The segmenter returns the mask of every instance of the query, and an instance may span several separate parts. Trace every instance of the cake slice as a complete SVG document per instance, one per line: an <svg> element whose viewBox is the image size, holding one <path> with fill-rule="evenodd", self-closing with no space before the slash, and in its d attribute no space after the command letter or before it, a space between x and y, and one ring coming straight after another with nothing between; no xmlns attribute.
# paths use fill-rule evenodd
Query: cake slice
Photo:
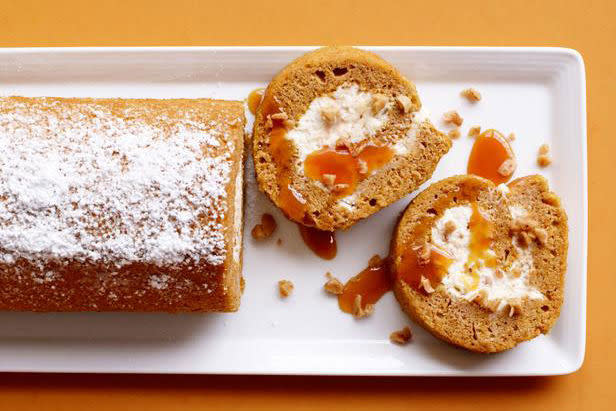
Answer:
<svg viewBox="0 0 616 411"><path fill-rule="evenodd" d="M244 112L240 102L199 99L117 99L0 97L0 239L0 309L26 311L153 311L176 312L205 311L235 311L239 307L241 292L241 267Z"/></svg>
<svg viewBox="0 0 616 411"><path fill-rule="evenodd" d="M349 47L325 47L304 55L287 66L271 81L257 110L253 136L253 153L258 185L290 219L302 224L330 231L346 228L413 191L430 177L440 159L451 147L451 139L436 130L420 111L421 105L415 86L388 63L373 53Z"/></svg>
<svg viewBox="0 0 616 411"><path fill-rule="evenodd" d="M567 217L557 196L549 190L546 180L538 175L528 176L497 186L488 180L470 175L447 178L430 186L412 201L400 219L392 241L390 256L395 295L404 311L434 335L451 343L476 352L496 352L505 350L551 329L559 315L563 299L568 241Z"/></svg>

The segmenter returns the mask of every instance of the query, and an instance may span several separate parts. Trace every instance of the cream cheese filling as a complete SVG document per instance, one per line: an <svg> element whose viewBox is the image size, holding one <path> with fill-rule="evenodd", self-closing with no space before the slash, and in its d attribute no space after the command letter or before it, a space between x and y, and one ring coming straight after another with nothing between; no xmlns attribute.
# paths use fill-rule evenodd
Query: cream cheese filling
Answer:
<svg viewBox="0 0 616 411"><path fill-rule="evenodd" d="M512 238L512 244L514 252L513 261L509 267L505 269L487 267L481 259L473 265L474 277L469 274L469 262L471 233L469 227L472 211L471 205L462 205L446 209L442 217L437 220L431 231L433 244L447 253L452 258L452 262L442 280L442 284L450 295L467 300L472 302L482 291L486 295L487 301L499 301L498 310L504 309L510 302L523 298L534 299L540 299L544 298L543 294L528 284L528 278L534 267L532 249L534 245L524 248L519 247ZM512 206L510 210L513 217L526 214L526 210L517 206ZM455 224L455 229L447 236L445 227L448 222ZM517 276L513 275L516 271Z"/></svg>
<svg viewBox="0 0 616 411"><path fill-rule="evenodd" d="M373 136L387 123L389 110L394 104L390 101L377 113L372 112L373 93L361 91L357 84L345 84L338 87L332 94L315 98L301 117L296 126L287 132L286 138L294 142L298 152L299 160L303 163L308 155L326 146L334 146L339 139L345 139L354 144ZM337 113L335 119L330 123L323 118L322 114L323 110L330 110Z"/></svg>

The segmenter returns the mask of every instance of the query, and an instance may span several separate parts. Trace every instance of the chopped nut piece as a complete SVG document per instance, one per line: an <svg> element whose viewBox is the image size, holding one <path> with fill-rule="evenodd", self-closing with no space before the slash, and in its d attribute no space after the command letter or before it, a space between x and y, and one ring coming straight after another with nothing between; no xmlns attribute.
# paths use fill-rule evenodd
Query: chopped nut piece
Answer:
<svg viewBox="0 0 616 411"><path fill-rule="evenodd" d="M498 169L498 173L504 177L508 177L512 175L514 172L517 166L515 159L511 158L509 158L504 161L503 162Z"/></svg>
<svg viewBox="0 0 616 411"><path fill-rule="evenodd" d="M362 318L368 316L372 314L374 310L374 304L366 304L365 307L362 307L362 295L358 293L355 297L353 306L352 315L356 318Z"/></svg>
<svg viewBox="0 0 616 411"><path fill-rule="evenodd" d="M285 119L287 120L283 120L283 124L286 129L289 130L295 127L295 121L291 119Z"/></svg>
<svg viewBox="0 0 616 411"><path fill-rule="evenodd" d="M478 303L480 305L484 305L487 300L487 298L488 296L486 291L482 289L483 290L480 290L474 298L473 301Z"/></svg>
<svg viewBox="0 0 616 411"><path fill-rule="evenodd" d="M428 279L422 275L420 281L420 287L423 288L426 293L429 294L433 293L435 291L431 284L429 279Z"/></svg>
<svg viewBox="0 0 616 411"><path fill-rule="evenodd" d="M332 174L323 174L322 177L322 181L326 188L330 190L332 190L334 186L336 178L336 175Z"/></svg>
<svg viewBox="0 0 616 411"><path fill-rule="evenodd" d="M411 109L411 102L410 98L405 95L397 95L396 98L396 103L399 109L405 114L407 114Z"/></svg>
<svg viewBox="0 0 616 411"><path fill-rule="evenodd" d="M492 312L497 312L501 302L501 300L500 299L496 299L492 300L488 300L483 306Z"/></svg>
<svg viewBox="0 0 616 411"><path fill-rule="evenodd" d="M459 115L457 111L447 111L449 112L444 113L443 118L444 122L448 124L453 124L459 127L463 124L463 118Z"/></svg>
<svg viewBox="0 0 616 411"><path fill-rule="evenodd" d="M349 152L352 156L357 158L361 153L364 149L365 147L369 145L369 139L365 139L355 144L349 144L347 147L349 151Z"/></svg>
<svg viewBox="0 0 616 411"><path fill-rule="evenodd" d="M334 185L332 191L338 193L348 189L349 185L350 184L340 183Z"/></svg>
<svg viewBox="0 0 616 411"><path fill-rule="evenodd" d="M514 133L513 132L509 134L506 138L509 142L511 142L515 141L516 137Z"/></svg>
<svg viewBox="0 0 616 411"><path fill-rule="evenodd" d="M378 254L374 254L369 260L368 263L368 267L371 268L372 268L376 267L382 263L383 259Z"/></svg>
<svg viewBox="0 0 616 411"><path fill-rule="evenodd" d="M360 158L357 159L358 163L358 173L364 175L368 173L368 165L366 161Z"/></svg>
<svg viewBox="0 0 616 411"><path fill-rule="evenodd" d="M341 137L336 140L335 145L336 148L344 148L349 149L351 146L351 144L348 138L344 137Z"/></svg>
<svg viewBox="0 0 616 411"><path fill-rule="evenodd" d="M514 219L510 225L510 231L515 235L517 235L518 242L521 246L525 247L531 244L534 239L542 246L546 244L548 235L547 231L543 228L541 228L537 222L527 217L521 217L521 218Z"/></svg>
<svg viewBox="0 0 616 411"><path fill-rule="evenodd" d="M546 154L548 154L550 150L549 146L548 144L544 144L540 146L538 152L539 155Z"/></svg>
<svg viewBox="0 0 616 411"><path fill-rule="evenodd" d="M292 292L294 288L294 286L292 282L287 280L279 280L278 283L279 293L280 297L285 298L287 298Z"/></svg>
<svg viewBox="0 0 616 411"><path fill-rule="evenodd" d="M344 285L336 278L332 276L330 272L326 272L326 276L328 279L324 286L325 291L331 294L338 295L342 294L343 293Z"/></svg>
<svg viewBox="0 0 616 411"><path fill-rule="evenodd" d="M461 134L459 128L456 128L449 131L448 135L451 139L455 139L459 138Z"/></svg>
<svg viewBox="0 0 616 411"><path fill-rule="evenodd" d="M552 162L552 160L550 156L546 154L539 154L537 158L537 162L540 167L545 167L549 166Z"/></svg>
<svg viewBox="0 0 616 411"><path fill-rule="evenodd" d="M474 138L480 135L481 133L481 127L479 126L474 126L469 129L468 134L469 137L473 137Z"/></svg>
<svg viewBox="0 0 616 411"><path fill-rule="evenodd" d="M546 230L542 228L535 228L534 231L535 236L538 241L541 245L545 245L547 243L547 239L548 235Z"/></svg>
<svg viewBox="0 0 616 411"><path fill-rule="evenodd" d="M461 94L464 97L469 101L472 102L476 102L481 100L481 94L476 90L472 88L469 88L462 91Z"/></svg>
<svg viewBox="0 0 616 411"><path fill-rule="evenodd" d="M337 119L339 112L338 108L335 105L331 104L327 104L322 107L320 113L323 120L325 124L330 125L332 125Z"/></svg>
<svg viewBox="0 0 616 411"><path fill-rule="evenodd" d="M417 256L417 260L419 265L425 265L429 263L430 261L431 252L431 248L429 243L425 242L424 244L416 248Z"/></svg>
<svg viewBox="0 0 616 411"><path fill-rule="evenodd" d="M266 120L265 125L266 129L272 129L273 127L273 122L270 114L266 118Z"/></svg>
<svg viewBox="0 0 616 411"><path fill-rule="evenodd" d="M445 223L443 235L445 239L446 241L452 233L456 230L456 223L450 220Z"/></svg>
<svg viewBox="0 0 616 411"><path fill-rule="evenodd" d="M375 115L382 111L385 107L387 103L388 99L388 97L382 94L375 94L372 98L372 113Z"/></svg>
<svg viewBox="0 0 616 411"><path fill-rule="evenodd" d="M527 247L532 243L532 239L530 237L527 232L523 231L518 234L518 241L519 245L523 247Z"/></svg>
<svg viewBox="0 0 616 411"><path fill-rule="evenodd" d="M391 342L396 343L394 344L404 345L408 343L411 339L412 338L412 334L410 328L407 326L403 328L403 329L392 332L389 337Z"/></svg>
<svg viewBox="0 0 616 411"><path fill-rule="evenodd" d="M277 113L271 114L271 119L274 120L286 120L288 119L288 115L287 114L283 112L281 112Z"/></svg>
<svg viewBox="0 0 616 411"><path fill-rule="evenodd" d="M271 214L265 213L261 217L261 223L254 226L251 232L252 237L256 240L262 240L270 237L272 233L276 230L277 224L275 220Z"/></svg>
<svg viewBox="0 0 616 411"><path fill-rule="evenodd" d="M522 306L521 305L521 300L518 298L509 301L508 304L510 308L509 313L509 317L512 317L517 314L520 314Z"/></svg>

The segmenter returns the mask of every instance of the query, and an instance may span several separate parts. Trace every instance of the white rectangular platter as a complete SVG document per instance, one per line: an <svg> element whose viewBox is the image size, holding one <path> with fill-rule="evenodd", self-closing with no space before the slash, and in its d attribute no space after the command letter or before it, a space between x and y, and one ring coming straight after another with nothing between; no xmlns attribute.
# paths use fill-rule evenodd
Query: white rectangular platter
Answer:
<svg viewBox="0 0 616 411"><path fill-rule="evenodd" d="M587 184L585 76L582 57L573 50L553 48L486 48L368 47L395 65L417 85L423 104L439 128L442 113L456 108L464 119L462 134L438 166L430 182L464 172L472 141L465 134L473 124L517 134L513 147L519 162L515 177L541 172L562 198L569 217L570 240L563 312L552 332L502 354L488 356L469 353L443 343L411 323L415 339L407 346L392 345L388 338L390 332L410 323L390 293L381 298L372 317L356 320L338 309L336 300L322 291L326 270L345 280L359 272L375 252L385 256L396 217L416 192L347 231L338 233L339 254L332 262L319 259L303 245L297 229L256 189L250 165L247 172L244 254L245 291L238 314L192 314L80 313L68 314L0 313L0 371L152 373L198 373L470 376L567 374L579 369L584 359L586 310ZM265 86L278 70L311 47L198 48L0 49L0 95L50 96L188 98L201 97L244 100L252 89ZM271 240L257 244L248 234L263 212L272 212L280 226ZM537 148L545 142L551 145L554 163L541 171L536 165ZM277 280L290 279L295 285L294 295L284 301L277 296ZM458 92L471 85L483 94L482 102L471 106Z"/></svg>

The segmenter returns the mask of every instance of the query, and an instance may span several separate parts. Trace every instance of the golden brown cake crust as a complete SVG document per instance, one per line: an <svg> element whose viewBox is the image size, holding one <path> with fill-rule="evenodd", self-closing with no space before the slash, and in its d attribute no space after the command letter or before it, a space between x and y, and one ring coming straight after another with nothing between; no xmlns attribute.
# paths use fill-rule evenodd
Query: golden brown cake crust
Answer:
<svg viewBox="0 0 616 411"><path fill-rule="evenodd" d="M8 147L15 152L35 154L39 149L61 173L70 166L92 179L87 185L72 174L50 180L53 185L65 178L70 188L51 203L40 206L56 213L56 218L48 217L17 189L7 185L6 180L16 177L5 167L0 169L1 183L0 237L15 240L11 243L5 242L0 248L0 310L23 311L144 311L152 312L231 311L238 310L241 293L241 253L244 117L242 102L202 99L117 99L0 97L0 137L6 143L21 144L23 135L31 141L21 149ZM24 210L55 226L63 241L55 240L50 230L25 217ZM28 247L29 239L15 232L25 229L39 230L41 238ZM123 207L131 188L138 197L132 207ZM27 188L46 181L26 179L22 186ZM16 216L14 222L2 219L11 211ZM95 239L91 244L79 239L88 235ZM69 155L64 157L58 146L63 144ZM172 239L168 241L158 235L163 230ZM73 206L69 208L66 196L73 196ZM78 210L84 211L79 219L73 218ZM172 164L178 158L185 164ZM35 201L46 199L40 195Z"/></svg>
<svg viewBox="0 0 616 411"><path fill-rule="evenodd" d="M390 253L391 269L394 276L394 293L402 308L408 315L437 337L452 344L477 352L487 353L503 351L550 330L559 316L563 300L568 242L567 217L558 197L550 191L547 182L542 176L534 175L520 178L509 183L510 191L503 200L492 182L476 176L465 175L450 177L433 184L415 198L401 216L393 236ZM439 204L439 200L454 195L459 205L474 201L489 214L495 228L493 248L501 264L511 253L511 233L512 217L506 208L512 205L521 206L528 211L528 216L547 232L547 244L532 248L534 269L529 276L529 284L541 292L546 298L539 300L524 300L521 313L510 317L506 312L493 312L475 303L450 296L440 284L432 294L411 287L397 275L403 251L412 244L430 240L430 231L426 232L424 238L413 238L410 234L417 225L430 221L434 222L444 211ZM445 208L453 205L448 202Z"/></svg>
<svg viewBox="0 0 616 411"><path fill-rule="evenodd" d="M393 144L403 138L412 126L414 114L422 107L414 85L391 65L373 53L350 47L325 47L301 56L279 72L269 84L256 114L253 137L253 153L258 186L277 206L281 207L280 188L277 180L278 170L270 150L270 131L271 123L268 119L273 107L287 116L291 128L306 111L314 99L332 93L342 85L357 84L360 90L387 97L394 105L387 122L379 132L368 140L376 145ZM292 172L291 185L294 191L300 193L305 201L304 219L288 214L281 206L289 218L305 225L312 225L323 230L345 229L413 191L430 177L440 159L451 148L451 140L445 135L436 130L429 121L418 122L414 148L407 154L394 156L386 166L377 170L358 184L351 208L340 204L340 197L327 191L321 186L296 170ZM395 105L398 97L405 98L408 106L404 109ZM297 167L302 167L296 155Z"/></svg>

